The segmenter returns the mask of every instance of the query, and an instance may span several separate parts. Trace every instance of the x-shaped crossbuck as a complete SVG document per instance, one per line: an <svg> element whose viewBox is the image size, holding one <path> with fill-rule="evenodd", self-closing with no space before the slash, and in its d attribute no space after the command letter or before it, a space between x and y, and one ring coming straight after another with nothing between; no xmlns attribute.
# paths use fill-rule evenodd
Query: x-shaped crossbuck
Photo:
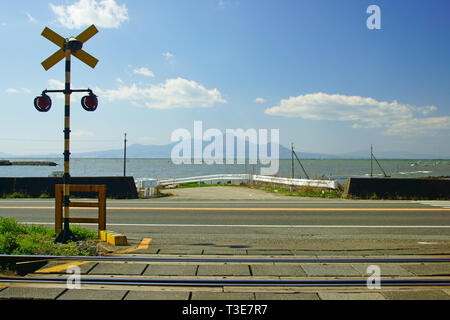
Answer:
<svg viewBox="0 0 450 320"><path fill-rule="evenodd" d="M60 61L65 58L65 47L68 42L71 38L66 39L47 27L43 31L41 35L55 44L62 49L60 49L47 59L41 63L45 70L48 70L58 63ZM92 68L95 68L99 60L89 54L80 48L79 50L71 51L71 54L79 59L86 64ZM83 44L95 35L98 31L96 27L92 25L76 37L75 39L79 41Z"/></svg>

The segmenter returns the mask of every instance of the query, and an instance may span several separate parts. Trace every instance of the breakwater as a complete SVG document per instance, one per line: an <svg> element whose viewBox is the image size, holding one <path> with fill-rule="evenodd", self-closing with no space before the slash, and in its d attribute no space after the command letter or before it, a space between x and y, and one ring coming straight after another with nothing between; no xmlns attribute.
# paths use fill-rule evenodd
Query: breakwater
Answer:
<svg viewBox="0 0 450 320"><path fill-rule="evenodd" d="M54 162L48 161L14 161L12 162L8 160L0 160L0 166L57 166L58 164Z"/></svg>
<svg viewBox="0 0 450 320"><path fill-rule="evenodd" d="M450 199L450 179L413 178L348 178L344 188L343 198L374 199Z"/></svg>

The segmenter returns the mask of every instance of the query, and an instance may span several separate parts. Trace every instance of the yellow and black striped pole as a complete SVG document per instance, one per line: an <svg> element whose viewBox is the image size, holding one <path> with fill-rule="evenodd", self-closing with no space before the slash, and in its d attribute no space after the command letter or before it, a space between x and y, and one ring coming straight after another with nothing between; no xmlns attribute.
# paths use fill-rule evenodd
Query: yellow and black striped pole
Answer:
<svg viewBox="0 0 450 320"><path fill-rule="evenodd" d="M64 243L71 241L76 240L73 234L70 230L69 222L70 214L70 140L70 108L71 86L70 82L71 66L71 57L72 51L68 48L66 48L65 53L66 57L65 74L65 88L64 92L65 96L64 128L64 165L63 188L64 192L63 195L64 225L64 229L57 238L55 242Z"/></svg>
<svg viewBox="0 0 450 320"><path fill-rule="evenodd" d="M64 230L57 236L56 243L65 243L76 240L69 227L70 221L70 186L71 182L70 169L70 97L73 92L89 92L89 96L83 97L82 102L82 107L88 111L95 111L98 105L97 98L90 89L84 90L72 90L70 82L71 66L71 55L73 55L93 69L99 61L83 50L83 44L96 34L98 31L93 24L75 38L74 37L64 38L50 29L46 27L41 35L61 48L51 56L41 63L45 70L48 70L60 61L65 58L66 62L65 73L65 90L44 90L41 96L35 98L34 103L35 108L41 112L46 112L50 110L51 104L51 99L45 94L50 93L65 93L64 138L64 169L63 184Z"/></svg>

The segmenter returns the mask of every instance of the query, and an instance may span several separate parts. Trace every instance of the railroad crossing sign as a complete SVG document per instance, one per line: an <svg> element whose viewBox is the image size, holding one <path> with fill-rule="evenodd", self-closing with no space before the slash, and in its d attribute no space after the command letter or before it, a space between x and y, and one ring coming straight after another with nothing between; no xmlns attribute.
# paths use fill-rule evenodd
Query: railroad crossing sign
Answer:
<svg viewBox="0 0 450 320"><path fill-rule="evenodd" d="M98 60L83 50L83 44L99 32L96 27L92 25L76 37L64 38L50 29L46 27L43 31L41 35L52 42L57 45L60 49L47 59L41 63L45 70L48 70L65 58L66 59L65 72L65 90L44 90L41 95L34 99L34 107L41 112L48 112L51 107L51 100L47 93L63 93L65 97L64 128L64 177L63 175L64 195L63 201L64 209L64 228L54 242L61 243L66 243L71 240L76 240L69 226L70 219L69 215L70 201L70 131L70 97L73 92L87 92L90 94L83 97L81 101L82 107L87 111L95 111L98 105L98 101L96 96L91 89L72 90L70 82L71 68L71 56L73 55L92 68L97 65Z"/></svg>
<svg viewBox="0 0 450 320"><path fill-rule="evenodd" d="M46 27L41 35L55 44L62 49L60 49L47 59L41 63L45 70L49 70L51 68L67 56L65 52L67 49L71 49L71 54L79 59L86 64L92 68L95 68L99 60L89 54L82 49L83 44L99 32L95 26L96 25L92 25L84 31L75 38L64 38L55 32L50 29Z"/></svg>

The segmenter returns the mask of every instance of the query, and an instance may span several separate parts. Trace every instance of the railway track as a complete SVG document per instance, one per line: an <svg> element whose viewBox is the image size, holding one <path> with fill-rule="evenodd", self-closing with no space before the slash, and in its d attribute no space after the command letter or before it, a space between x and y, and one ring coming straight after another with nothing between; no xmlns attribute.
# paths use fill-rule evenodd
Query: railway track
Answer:
<svg viewBox="0 0 450 320"><path fill-rule="evenodd" d="M357 279L303 280L250 280L218 279L214 280L202 279L172 279L150 278L100 278L80 277L80 285L105 285L138 286L150 286L207 287L367 287L367 280ZM450 278L426 279L381 279L379 285L383 287L423 287L450 286ZM64 277L42 277L38 278L30 277L0 277L0 284L15 284L19 283L24 284L60 284L65 285L69 279Z"/></svg>
<svg viewBox="0 0 450 320"><path fill-rule="evenodd" d="M410 258L314 258L310 259L298 258L267 258L217 257L204 258L196 257L168 257L146 256L92 256L88 257L70 256L0 256L0 261L12 261L16 263L29 263L47 261L69 262L73 261L84 262L149 263L184 263L189 264L216 263L247 264L256 263L260 264L287 263L293 264L302 263L312 264L316 263L331 264L340 264L351 263L355 264L400 263L404 264L411 263L450 263L450 258L444 257ZM367 278L339 279L334 278L328 279L316 279L312 278L304 279L268 279L263 280L251 277L238 277L242 279L213 279L206 277L180 277L176 278L166 277L141 277L106 276L102 277L90 275L88 276L80 276L80 285L129 286L187 287L327 287L368 287ZM450 266L448 274L442 274L433 277L381 278L379 284L383 287L437 287L450 286ZM32 276L18 277L0 276L0 285L33 284L47 284L62 285L66 284L69 278L66 274L55 276L45 276L33 274Z"/></svg>
<svg viewBox="0 0 450 320"><path fill-rule="evenodd" d="M196 263L285 263L433 263L441 263L450 262L450 258L444 257L416 258L244 258L240 257L228 258L224 258L212 257L208 258L188 257L178 257L134 256L59 256L37 255L0 255L0 261L10 261L14 262L21 261L79 261L102 262L145 262L149 263L154 262L173 262Z"/></svg>

